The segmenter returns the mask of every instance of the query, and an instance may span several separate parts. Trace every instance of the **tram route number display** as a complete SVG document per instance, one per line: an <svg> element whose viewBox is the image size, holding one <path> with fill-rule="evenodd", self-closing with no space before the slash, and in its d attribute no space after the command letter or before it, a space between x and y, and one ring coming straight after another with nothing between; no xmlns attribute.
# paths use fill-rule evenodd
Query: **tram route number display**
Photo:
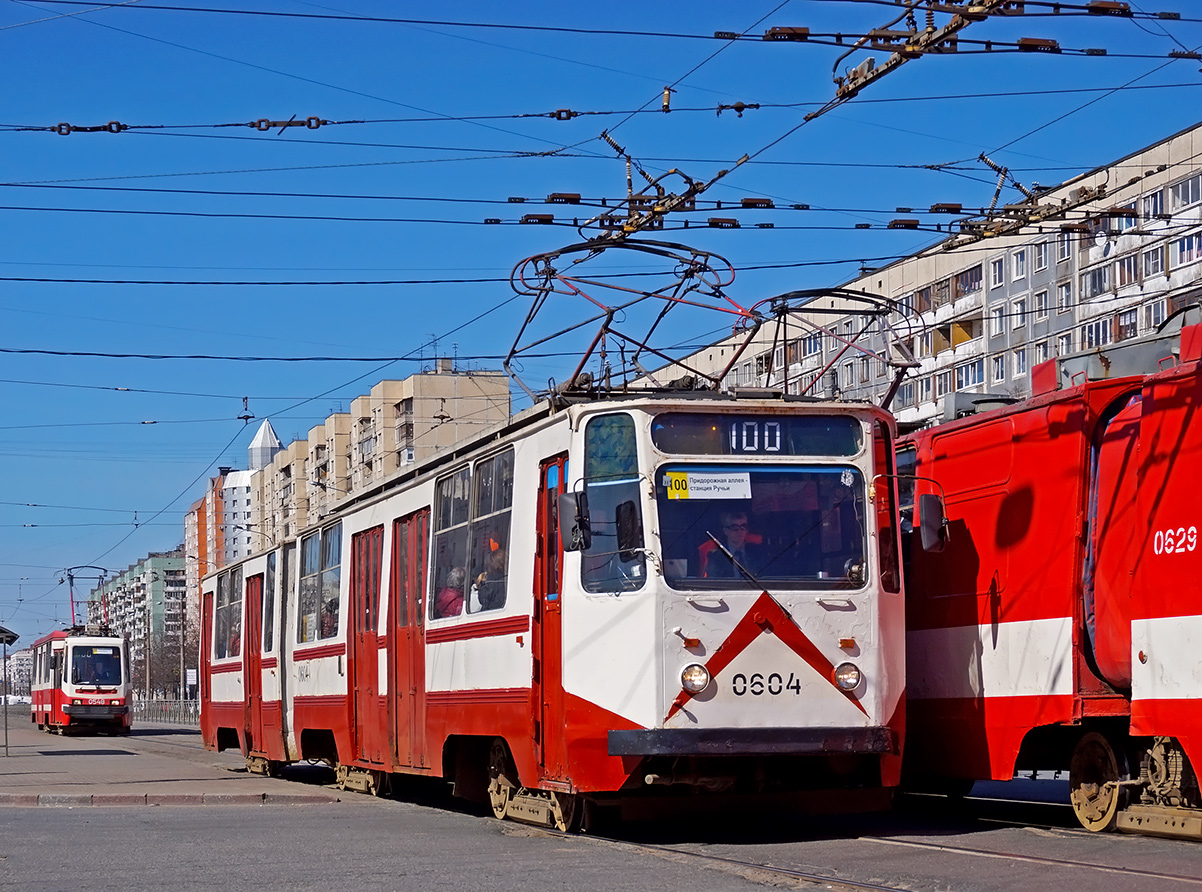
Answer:
<svg viewBox="0 0 1202 892"><path fill-rule="evenodd" d="M1198 539L1198 531L1196 526L1189 526L1155 531L1153 539L1153 550L1156 555L1163 555L1192 553L1197 549Z"/></svg>
<svg viewBox="0 0 1202 892"><path fill-rule="evenodd" d="M796 695L801 695L801 679L790 672L787 679L779 673L774 672L766 675L758 672L748 676L742 673L735 674L731 679L731 689L733 694L740 697L745 696L778 696L789 693Z"/></svg>

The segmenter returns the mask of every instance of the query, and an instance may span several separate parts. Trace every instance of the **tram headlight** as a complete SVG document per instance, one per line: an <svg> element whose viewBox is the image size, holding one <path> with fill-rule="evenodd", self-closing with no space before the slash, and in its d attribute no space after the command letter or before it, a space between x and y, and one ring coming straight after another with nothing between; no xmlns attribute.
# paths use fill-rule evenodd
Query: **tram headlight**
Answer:
<svg viewBox="0 0 1202 892"><path fill-rule="evenodd" d="M687 666L681 671L681 683L684 690L692 694L701 693L710 684L710 674L704 666L695 663Z"/></svg>
<svg viewBox="0 0 1202 892"><path fill-rule="evenodd" d="M848 692L855 690L860 684L862 679L862 675L859 669L855 664L848 662L844 662L835 667L833 674L834 683L843 691Z"/></svg>

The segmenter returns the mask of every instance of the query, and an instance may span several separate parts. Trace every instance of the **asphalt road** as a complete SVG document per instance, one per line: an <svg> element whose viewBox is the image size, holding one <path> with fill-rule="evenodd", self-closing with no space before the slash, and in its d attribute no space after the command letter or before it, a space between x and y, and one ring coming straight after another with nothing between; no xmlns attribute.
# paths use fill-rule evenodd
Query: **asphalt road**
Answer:
<svg viewBox="0 0 1202 892"><path fill-rule="evenodd" d="M13 737L21 754L0 761L0 790L69 782L80 792L87 772L63 766L85 760L109 773L108 783L124 784L131 773L156 774L138 782L174 784L173 777L212 787L272 791L260 800L241 794L237 804L214 804L220 797L158 805L0 805L0 890L278 889L517 890L731 890L776 888L852 889L856 883L921 892L1000 892L1013 889L1103 892L1202 888L1202 844L1079 831L1063 806L974 800L955 811L941 798L908 798L892 815L813 817L790 815L705 818L690 812L662 821L617 825L605 836L565 836L493 819L441 794L441 784L409 785L398 801L336 791L327 769L297 768L291 782L246 777L234 756L205 752L193 731L144 727L129 738L60 739L25 729ZM297 794L287 799L278 784Z"/></svg>

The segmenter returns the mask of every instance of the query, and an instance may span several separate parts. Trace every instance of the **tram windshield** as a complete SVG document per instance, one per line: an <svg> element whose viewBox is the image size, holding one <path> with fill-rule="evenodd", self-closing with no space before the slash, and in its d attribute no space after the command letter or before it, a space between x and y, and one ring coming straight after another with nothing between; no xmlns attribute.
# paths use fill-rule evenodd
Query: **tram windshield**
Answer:
<svg viewBox="0 0 1202 892"><path fill-rule="evenodd" d="M120 650L117 646L83 645L76 645L71 648L70 677L72 683L78 685L118 685L121 681L121 659Z"/></svg>
<svg viewBox="0 0 1202 892"><path fill-rule="evenodd" d="M862 472L850 466L776 467L772 466L671 464L658 470L655 485L665 578L674 589L748 589L757 587L740 566L764 587L792 589L858 589L865 581L866 528L865 487Z"/></svg>

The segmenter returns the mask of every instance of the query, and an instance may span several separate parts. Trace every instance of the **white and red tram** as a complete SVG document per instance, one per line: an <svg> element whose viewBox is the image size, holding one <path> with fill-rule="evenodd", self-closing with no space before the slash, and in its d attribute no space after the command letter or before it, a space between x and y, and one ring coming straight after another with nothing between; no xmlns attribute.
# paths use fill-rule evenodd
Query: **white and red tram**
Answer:
<svg viewBox="0 0 1202 892"><path fill-rule="evenodd" d="M904 722L903 610L895 503L892 418L874 406L782 399L736 399L705 397L625 397L530 409L510 423L344 503L337 512L293 539L205 578L203 585L202 731L207 748L241 750L256 771L307 758L330 762L344 787L376 791L396 772L444 777L460 795L490 800L497 816L563 826L571 824L583 801L629 806L664 795L788 793L819 808L881 805L898 781ZM743 534L735 563L723 526Z"/></svg>
<svg viewBox="0 0 1202 892"><path fill-rule="evenodd" d="M41 729L61 733L92 731L126 734L130 733L132 713L132 682L126 640L102 628L75 627L65 630L57 630L37 640L32 647L33 659L31 677L31 721Z"/></svg>

